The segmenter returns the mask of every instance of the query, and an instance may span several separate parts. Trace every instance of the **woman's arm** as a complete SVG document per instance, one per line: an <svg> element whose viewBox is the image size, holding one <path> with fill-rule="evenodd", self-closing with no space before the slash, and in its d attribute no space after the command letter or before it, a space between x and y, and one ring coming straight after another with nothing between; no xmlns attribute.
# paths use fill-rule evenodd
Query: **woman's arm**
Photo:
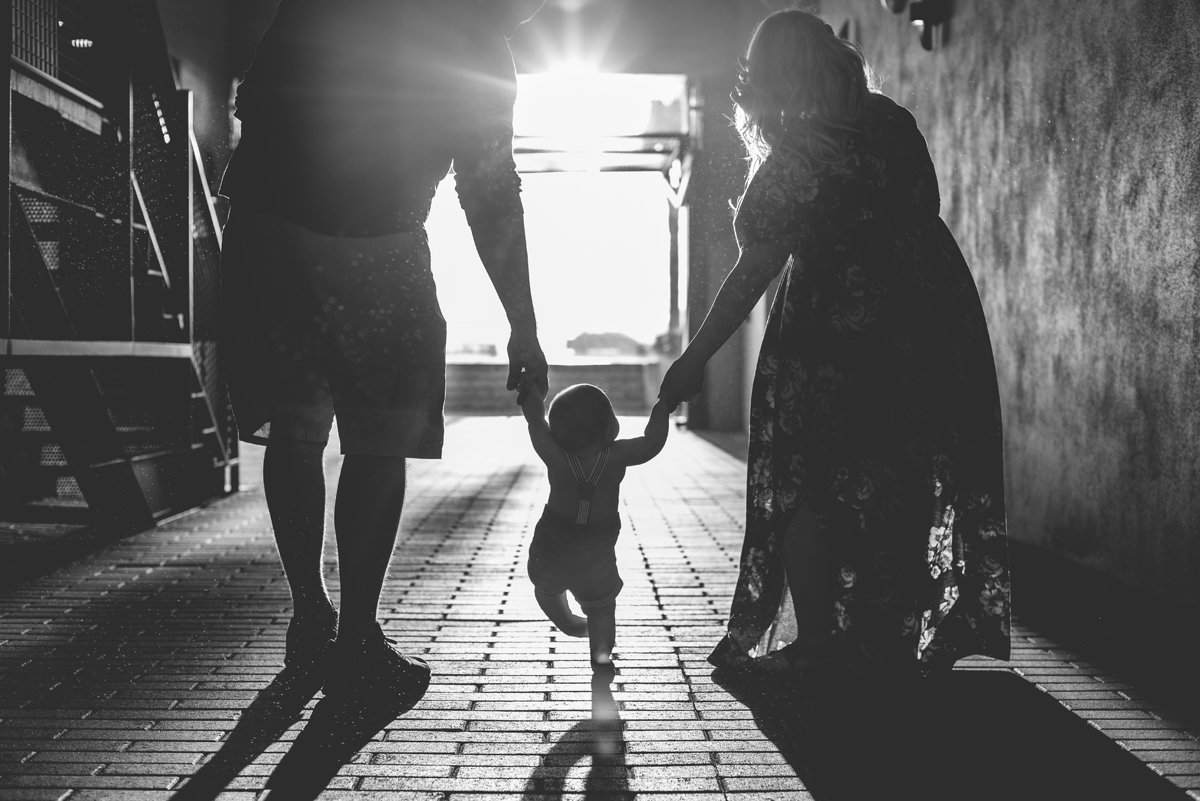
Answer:
<svg viewBox="0 0 1200 801"><path fill-rule="evenodd" d="M771 281L786 265L792 250L792 243L781 240L766 240L752 243L743 248L736 264L721 286L700 328L683 353L667 372L659 392L659 399L670 409L697 395L702 387L704 368L707 362L732 335L748 316Z"/></svg>

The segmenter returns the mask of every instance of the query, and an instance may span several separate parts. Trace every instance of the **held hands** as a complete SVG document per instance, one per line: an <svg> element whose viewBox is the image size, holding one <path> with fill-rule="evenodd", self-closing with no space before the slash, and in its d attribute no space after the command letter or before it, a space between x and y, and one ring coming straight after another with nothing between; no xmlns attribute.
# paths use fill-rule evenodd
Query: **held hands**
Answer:
<svg viewBox="0 0 1200 801"><path fill-rule="evenodd" d="M705 363L691 358L685 353L670 366L660 387L658 398L670 411L676 409L680 403L690 400L699 394L703 385Z"/></svg>
<svg viewBox="0 0 1200 801"><path fill-rule="evenodd" d="M530 373L524 373L519 381L518 394L523 415L527 421L532 424L539 421L545 422L545 391L534 379Z"/></svg>
<svg viewBox="0 0 1200 801"><path fill-rule="evenodd" d="M657 438L665 441L670 425L670 416L672 409L660 399L652 407L645 430L645 436L649 438Z"/></svg>
<svg viewBox="0 0 1200 801"><path fill-rule="evenodd" d="M511 335L507 348L510 366L506 387L509 391L518 390L517 404L522 406L531 388L536 387L542 397L548 392L547 363L535 334L522 334L515 331Z"/></svg>

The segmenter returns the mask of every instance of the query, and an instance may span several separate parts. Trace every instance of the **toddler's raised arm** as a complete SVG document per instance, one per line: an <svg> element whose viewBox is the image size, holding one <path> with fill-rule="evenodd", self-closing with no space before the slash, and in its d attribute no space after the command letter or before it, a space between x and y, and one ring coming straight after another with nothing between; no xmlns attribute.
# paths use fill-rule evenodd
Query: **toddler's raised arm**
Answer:
<svg viewBox="0 0 1200 801"><path fill-rule="evenodd" d="M613 446L623 464L629 466L643 464L657 455L664 446L668 435L670 423L670 409L660 400L652 409L643 436L615 442Z"/></svg>
<svg viewBox="0 0 1200 801"><path fill-rule="evenodd" d="M555 464L563 459L562 451L553 438L545 414L545 392L537 382L531 379L524 379L526 386L521 388L525 393L522 409L527 423L530 438L536 453L548 465Z"/></svg>

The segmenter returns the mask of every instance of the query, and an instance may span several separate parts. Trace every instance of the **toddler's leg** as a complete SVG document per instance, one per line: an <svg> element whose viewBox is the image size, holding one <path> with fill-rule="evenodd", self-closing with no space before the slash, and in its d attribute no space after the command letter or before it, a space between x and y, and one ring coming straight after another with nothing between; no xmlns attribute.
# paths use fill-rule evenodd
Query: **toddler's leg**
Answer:
<svg viewBox="0 0 1200 801"><path fill-rule="evenodd" d="M615 677L615 669L612 663L612 651L615 641L615 602L604 607L586 610L592 670L592 720L600 726L598 730L599 738L596 743L598 754L612 755L617 752L619 744L619 713L609 685Z"/></svg>
<svg viewBox="0 0 1200 801"><path fill-rule="evenodd" d="M535 597L540 607L552 623L567 636L576 637L588 636L589 631L588 620L572 613L568 605L565 592L554 594L535 588Z"/></svg>
<svg viewBox="0 0 1200 801"><path fill-rule="evenodd" d="M615 603L611 603L606 607L588 610L586 622L590 648L593 671L612 675L613 671L611 654L615 643Z"/></svg>

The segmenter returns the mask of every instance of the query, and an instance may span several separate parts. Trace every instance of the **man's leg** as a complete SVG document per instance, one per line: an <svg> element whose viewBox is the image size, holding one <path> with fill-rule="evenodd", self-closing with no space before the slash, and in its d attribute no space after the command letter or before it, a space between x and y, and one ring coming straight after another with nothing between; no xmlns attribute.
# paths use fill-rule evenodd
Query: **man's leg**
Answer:
<svg viewBox="0 0 1200 801"><path fill-rule="evenodd" d="M406 484L406 466L404 458L356 454L347 454L344 458L335 501L335 523L341 584L339 639L361 638L374 629L379 598L398 534Z"/></svg>
<svg viewBox="0 0 1200 801"><path fill-rule="evenodd" d="M377 621L377 607L396 540L404 499L406 471L404 458L349 454L345 455L335 503L335 523L341 583L340 619L331 672L324 685L325 696L363 696L392 706L387 707L396 715L408 710L422 698L430 681L430 668L422 659L405 655L384 637Z"/></svg>
<svg viewBox="0 0 1200 801"><path fill-rule="evenodd" d="M292 596L295 616L301 618L329 618L335 613L323 579L323 556L325 501L325 484L323 468L323 444L279 437L268 439L263 468L264 489L277 546Z"/></svg>

